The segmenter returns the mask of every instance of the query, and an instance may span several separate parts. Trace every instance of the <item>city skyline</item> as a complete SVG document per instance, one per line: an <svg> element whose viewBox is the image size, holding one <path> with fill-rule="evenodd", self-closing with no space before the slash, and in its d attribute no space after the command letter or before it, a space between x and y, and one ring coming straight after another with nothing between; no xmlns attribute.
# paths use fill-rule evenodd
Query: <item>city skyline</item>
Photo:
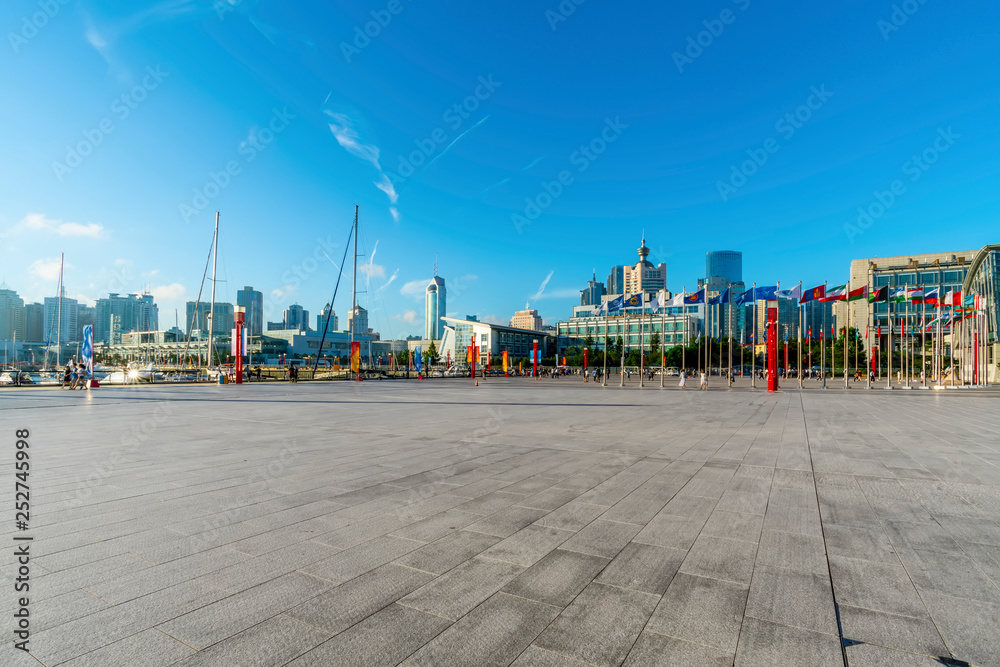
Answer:
<svg viewBox="0 0 1000 667"><path fill-rule="evenodd" d="M470 7L460 16L443 7L408 5L373 37L359 38L378 10L360 2L308 3L278 13L253 0L214 5L185 0L168 4L62 7L40 27L31 24L35 3L11 3L0 10L10 46L1 63L14 96L1 110L5 154L19 156L0 167L3 279L30 303L56 294L59 252L66 251L66 295L89 305L110 293L152 293L165 323L199 293L216 210L221 211L217 301L235 303L241 286L255 285L273 322L294 301L315 313L331 300L356 203L360 206L359 302L387 338L421 335L431 256L440 253L451 315L504 323L526 300L551 324L567 315L595 268L630 263L644 229L653 265L666 264L668 290L694 289L708 251L716 247L743 251L745 280L816 283L844 277L851 258L982 246L993 241L1000 195L994 158L1000 142L996 119L1000 79L981 65L995 60L1000 8L969 3L924 4L901 25L893 25L891 3L856 1L822 9L734 2L724 23L717 8L690 6L632 8L587 4L566 17L530 3ZM331 306L341 314L351 309L348 271ZM573 46L595 40L602 46L582 54ZM455 39L426 39L444 29Z"/></svg>

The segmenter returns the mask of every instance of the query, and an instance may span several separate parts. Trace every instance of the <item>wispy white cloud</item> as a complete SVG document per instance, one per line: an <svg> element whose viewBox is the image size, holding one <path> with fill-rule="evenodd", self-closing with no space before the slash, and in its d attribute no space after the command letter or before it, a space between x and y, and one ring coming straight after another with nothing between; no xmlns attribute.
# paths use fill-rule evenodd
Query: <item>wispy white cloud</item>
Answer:
<svg viewBox="0 0 1000 667"><path fill-rule="evenodd" d="M175 302L183 300L186 294L186 288L182 284L174 282L168 285L155 286L150 288L150 292L154 297L157 302L162 302L171 301Z"/></svg>
<svg viewBox="0 0 1000 667"><path fill-rule="evenodd" d="M532 299L544 299L567 298L575 298L580 296L580 289L574 288L561 288L559 289L552 290L539 295L535 295Z"/></svg>
<svg viewBox="0 0 1000 667"><path fill-rule="evenodd" d="M491 185L482 190L476 197L482 197L493 189L503 185L510 182L511 178L507 177L498 182Z"/></svg>
<svg viewBox="0 0 1000 667"><path fill-rule="evenodd" d="M385 193L391 205L389 209L394 221L398 223L402 218L396 206L398 199L398 194L388 175L384 171L380 163L380 150L375 144L365 140L355 126L354 122L347 114L333 112L326 109L326 113L332 120L328 125L339 145L352 155L372 165L378 171L379 179L373 183L377 188Z"/></svg>
<svg viewBox="0 0 1000 667"><path fill-rule="evenodd" d="M534 295L528 298L535 300L535 299L541 299L547 285L551 279L554 273L554 270L551 270L541 283L538 290Z"/></svg>
<svg viewBox="0 0 1000 667"><path fill-rule="evenodd" d="M61 260L57 258L35 260L29 267L29 273L45 281L56 281L59 277ZM73 268L72 264L66 263L65 268Z"/></svg>
<svg viewBox="0 0 1000 667"><path fill-rule="evenodd" d="M435 162L449 152L452 147L460 140L470 132L490 118L491 114L487 114L485 117L460 134L453 140L425 166L422 172L427 170Z"/></svg>
<svg viewBox="0 0 1000 667"><path fill-rule="evenodd" d="M412 280L405 283L400 289L400 295L407 296L419 301L423 301L426 288L430 282L430 278L424 279Z"/></svg>
<svg viewBox="0 0 1000 667"><path fill-rule="evenodd" d="M398 314L394 316L394 319L402 321L406 323L413 323L417 322L418 316L416 310L405 310L402 315Z"/></svg>
<svg viewBox="0 0 1000 667"><path fill-rule="evenodd" d="M542 156L537 158L527 165L520 170L522 173L526 171L536 165L543 160L547 156Z"/></svg>
<svg viewBox="0 0 1000 667"><path fill-rule="evenodd" d="M505 319L495 315L481 315L477 318L482 322L496 325L509 326L510 322L509 318Z"/></svg>
<svg viewBox="0 0 1000 667"><path fill-rule="evenodd" d="M398 275L400 269L396 269L385 284L380 287L378 291L381 292L387 288L391 284L395 281Z"/></svg>
<svg viewBox="0 0 1000 667"><path fill-rule="evenodd" d="M40 231L54 233L60 236L73 237L80 237L101 238L105 231L102 225L95 223L88 223L84 224L73 222L64 222L60 220L50 219L43 214L37 213L28 213L18 224L18 228L30 231Z"/></svg>

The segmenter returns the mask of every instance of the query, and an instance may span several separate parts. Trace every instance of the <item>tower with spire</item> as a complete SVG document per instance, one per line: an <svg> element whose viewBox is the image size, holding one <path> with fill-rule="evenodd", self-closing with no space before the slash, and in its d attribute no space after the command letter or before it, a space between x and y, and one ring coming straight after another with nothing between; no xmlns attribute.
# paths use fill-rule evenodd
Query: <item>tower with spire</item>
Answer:
<svg viewBox="0 0 1000 667"><path fill-rule="evenodd" d="M604 284L596 280L596 268L592 272L592 279L587 284L587 288L581 291L580 306L596 306L601 304L604 296L608 293Z"/></svg>
<svg viewBox="0 0 1000 667"><path fill-rule="evenodd" d="M440 340L445 332L442 317L446 316L446 289L444 279L438 276L438 258L435 254L434 267L434 276L426 288L425 293L425 339L434 340Z"/></svg>
<svg viewBox="0 0 1000 667"><path fill-rule="evenodd" d="M640 247L636 250L640 260L634 265L624 267L624 294L634 294L642 292L652 295L661 290L666 289L667 273L666 263L655 265L649 260L650 250L646 245L644 230L643 232Z"/></svg>

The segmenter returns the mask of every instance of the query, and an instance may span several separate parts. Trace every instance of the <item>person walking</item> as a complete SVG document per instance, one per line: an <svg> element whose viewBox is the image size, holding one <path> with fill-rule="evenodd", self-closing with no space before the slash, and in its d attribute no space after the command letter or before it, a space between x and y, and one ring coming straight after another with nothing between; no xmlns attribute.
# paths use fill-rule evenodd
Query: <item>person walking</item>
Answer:
<svg viewBox="0 0 1000 667"><path fill-rule="evenodd" d="M707 375L703 369L700 373L700 390L707 390Z"/></svg>
<svg viewBox="0 0 1000 667"><path fill-rule="evenodd" d="M681 390L685 389L686 381L686 370L682 369L680 373L679 386Z"/></svg>

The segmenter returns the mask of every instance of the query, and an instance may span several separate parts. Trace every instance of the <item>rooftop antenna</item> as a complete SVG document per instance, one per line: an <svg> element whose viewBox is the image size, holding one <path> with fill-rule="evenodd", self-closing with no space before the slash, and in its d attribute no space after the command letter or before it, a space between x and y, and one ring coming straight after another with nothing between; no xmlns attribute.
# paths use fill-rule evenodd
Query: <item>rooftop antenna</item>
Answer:
<svg viewBox="0 0 1000 667"><path fill-rule="evenodd" d="M438 277L438 255L436 252L435 256L434 267L434 277Z"/></svg>

